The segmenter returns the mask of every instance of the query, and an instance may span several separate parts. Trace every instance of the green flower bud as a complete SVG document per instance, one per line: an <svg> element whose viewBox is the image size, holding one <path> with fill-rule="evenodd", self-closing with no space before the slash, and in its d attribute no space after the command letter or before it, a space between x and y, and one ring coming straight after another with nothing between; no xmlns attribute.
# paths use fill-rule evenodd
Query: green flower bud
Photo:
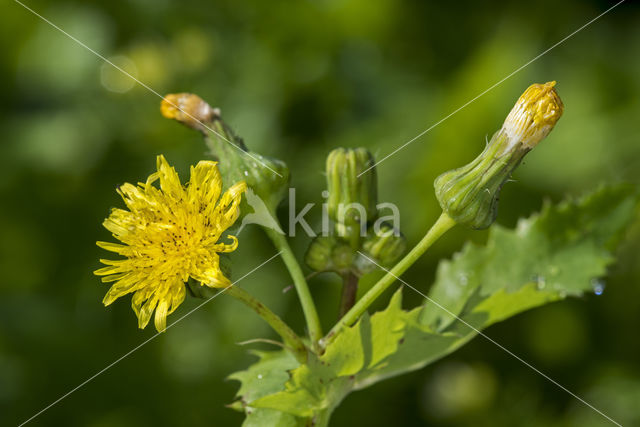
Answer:
<svg viewBox="0 0 640 427"><path fill-rule="evenodd" d="M371 226L359 248L354 249L347 243L333 235L316 237L311 243L305 256L305 263L316 272L332 271L342 275L350 273L360 276L371 272L379 268L379 266L390 267L406 252L406 238L389 224L384 223L376 233Z"/></svg>
<svg viewBox="0 0 640 427"><path fill-rule="evenodd" d="M362 243L362 251L366 257L359 256L356 262L357 270L363 274L376 270L381 266L386 268L392 266L406 252L406 239L402 234L387 223L383 223L377 232L371 227L366 237ZM370 259L374 259L375 263L371 262Z"/></svg>
<svg viewBox="0 0 640 427"><path fill-rule="evenodd" d="M371 153L365 148L348 149L338 148L329 153L326 163L327 187L330 195L327 202L329 217L337 223L359 230L359 226L375 219L377 215L377 180L375 168L367 170L376 163ZM359 177L358 177L363 171L368 171Z"/></svg>
<svg viewBox="0 0 640 427"><path fill-rule="evenodd" d="M196 95L187 93L165 95L161 105L161 113L165 117L176 120L185 125L202 132L214 158L220 161L218 167L222 175L224 184L228 186L243 180L273 213L286 194L290 177L289 170L285 163L279 160L266 157L248 150L243 141L221 118L219 110L210 107L206 102ZM242 208L243 215L247 210Z"/></svg>
<svg viewBox="0 0 640 427"><path fill-rule="evenodd" d="M316 272L333 271L341 274L351 270L356 254L354 250L349 245L338 239L334 235L328 236L317 236L311 243L305 255L305 261L308 266Z"/></svg>
<svg viewBox="0 0 640 427"><path fill-rule="evenodd" d="M545 84L535 84L530 86L519 99L507 117L501 129L495 133L482 153L474 160L464 167L447 172L439 176L434 183L436 196L444 212L457 222L478 229L488 228L496 218L500 189L527 153L547 136L563 113L563 104L554 88L556 82L549 82Z"/></svg>

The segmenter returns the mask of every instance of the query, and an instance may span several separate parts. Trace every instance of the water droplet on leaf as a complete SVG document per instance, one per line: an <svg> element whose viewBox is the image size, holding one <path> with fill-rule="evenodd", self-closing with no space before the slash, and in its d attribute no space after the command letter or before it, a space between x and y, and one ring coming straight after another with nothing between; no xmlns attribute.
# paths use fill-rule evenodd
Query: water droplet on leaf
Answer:
<svg viewBox="0 0 640 427"><path fill-rule="evenodd" d="M467 275L463 273L460 273L458 277L459 278L459 282L462 286L466 286L467 285L469 280Z"/></svg>
<svg viewBox="0 0 640 427"><path fill-rule="evenodd" d="M537 284L537 288L540 290L544 289L546 286L546 280L544 277L544 276L539 275L535 274L537 275L532 276L531 280Z"/></svg>
<svg viewBox="0 0 640 427"><path fill-rule="evenodd" d="M602 295L606 286L605 282L603 280L595 278L596 279L592 279L591 284L595 295Z"/></svg>

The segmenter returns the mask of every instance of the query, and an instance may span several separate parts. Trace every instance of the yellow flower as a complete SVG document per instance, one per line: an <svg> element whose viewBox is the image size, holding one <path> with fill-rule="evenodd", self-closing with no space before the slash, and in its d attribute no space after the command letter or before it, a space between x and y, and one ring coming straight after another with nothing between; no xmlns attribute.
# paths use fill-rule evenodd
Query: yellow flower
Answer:
<svg viewBox="0 0 640 427"><path fill-rule="evenodd" d="M562 115L564 106L555 89L555 80L544 84L533 84L522 94L505 120L503 129L510 139L510 147L520 142L526 147L530 149L534 147L548 135Z"/></svg>
<svg viewBox="0 0 640 427"><path fill-rule="evenodd" d="M137 186L127 183L117 189L129 210L114 208L103 224L122 244L97 241L97 246L126 257L118 260L100 260L107 266L95 271L95 275L104 276L102 282L115 282L105 296L103 302L106 306L122 296L133 292L132 307L138 318L139 328L144 328L148 323L155 308L155 326L160 333L166 329L166 317L180 305L186 296L185 282L190 278L200 281L202 285L217 288L229 286L230 282L220 270L218 253L230 252L236 249L238 243L236 237L230 235L231 243L218 242L222 233L235 222L239 215L239 205L247 184L243 182L236 183L221 196L222 180L215 161L200 161L191 171L190 181L183 187L174 168L160 154L157 158L157 172L150 175L146 182ZM152 184L159 180L159 189Z"/></svg>

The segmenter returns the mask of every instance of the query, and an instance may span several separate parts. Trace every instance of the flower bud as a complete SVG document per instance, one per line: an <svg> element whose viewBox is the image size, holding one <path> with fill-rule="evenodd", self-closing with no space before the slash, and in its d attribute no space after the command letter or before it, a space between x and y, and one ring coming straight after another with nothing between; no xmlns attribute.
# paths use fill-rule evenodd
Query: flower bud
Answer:
<svg viewBox="0 0 640 427"><path fill-rule="evenodd" d="M332 271L342 274L351 270L356 255L353 249L347 244L341 241L332 235L327 236L317 236L311 243L305 255L305 263L312 269L317 272Z"/></svg>
<svg viewBox="0 0 640 427"><path fill-rule="evenodd" d="M377 232L371 227L367 236L362 243L362 251L366 257L360 256L356 261L357 269L363 274L376 270L381 266L386 268L391 266L403 255L406 250L406 239L400 232L387 223L383 223ZM371 262L372 258L376 263Z"/></svg>
<svg viewBox="0 0 640 427"><path fill-rule="evenodd" d="M563 113L563 104L554 87L557 82L553 81L543 84L532 84L518 100L505 120L502 129L508 136L509 144L513 145L519 142L526 148L532 149L549 134Z"/></svg>
<svg viewBox="0 0 640 427"><path fill-rule="evenodd" d="M290 177L288 168L284 162L266 157L248 150L243 141L221 118L219 109L212 108L196 94L180 93L166 95L161 104L161 112L164 117L174 119L187 126L202 132L214 158L220 161L218 167L222 175L224 183L229 186L243 180L263 202L272 214L285 196ZM242 216L246 214L246 204L243 203Z"/></svg>
<svg viewBox="0 0 640 427"><path fill-rule="evenodd" d="M506 119L501 129L495 133L482 153L474 160L464 167L446 172L438 177L434 183L436 196L444 212L457 222L478 229L486 228L492 224L496 217L500 189L527 153L547 136L563 113L563 105L554 87L556 82L550 82L543 84L532 84L518 100Z"/></svg>
<svg viewBox="0 0 640 427"><path fill-rule="evenodd" d="M161 113L164 117L175 120L191 128L204 132L207 124L211 122L215 117L219 115L219 111L210 107L204 100L195 94L185 93L180 93L176 94L169 94L164 97L161 103Z"/></svg>
<svg viewBox="0 0 640 427"><path fill-rule="evenodd" d="M330 152L327 158L326 165L327 185L329 196L327 203L329 216L338 226L338 234L342 237L349 237L354 233L359 233L362 226L366 231L366 223L377 218L377 180L375 168L369 169L376 163L370 152L364 148L349 149L338 148Z"/></svg>

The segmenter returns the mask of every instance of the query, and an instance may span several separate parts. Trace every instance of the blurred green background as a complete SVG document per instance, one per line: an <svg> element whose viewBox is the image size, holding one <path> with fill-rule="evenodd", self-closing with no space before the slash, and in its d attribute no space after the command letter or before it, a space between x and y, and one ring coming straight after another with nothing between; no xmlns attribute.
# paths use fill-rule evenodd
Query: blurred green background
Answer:
<svg viewBox="0 0 640 427"><path fill-rule="evenodd" d="M124 2L66 0L57 2L27 1L28 5L159 92L194 91L218 108L253 150L285 160L291 168L299 204L322 201L324 157L332 147L365 146L382 158L614 4L607 1L455 2L336 0L299 1L200 1L136 0ZM123 205L114 189L121 183L142 180L154 169L156 154L163 153L182 175L206 153L199 134L160 117L158 98L11 0L0 4L0 81L2 85L0 171L0 425L19 424L154 334L152 326L139 331L127 297L106 309L100 303L107 288L91 273L108 254L95 246L95 241L112 239L100 224L111 207ZM556 80L566 111L552 135L530 155L503 192L498 222L509 225L539 209L544 199L558 200L567 194L578 194L605 182L640 181L640 6L629 0L495 88L379 166L380 199L400 206L402 229L413 244L439 213L431 186L436 175L473 158L500 124L520 93L531 83ZM254 360L237 342L272 335L256 316L229 299L220 296L38 417L32 425L99 426L238 426L243 416L223 406L231 402L239 385L224 378ZM457 353L425 369L383 383L349 396L334 414L333 425L522 426L608 426L606 420L486 340L477 338ZM601 296L591 295L528 312L488 330L489 335L622 424L640 426L640 285L639 229L632 231ZM281 292L290 282L279 259L241 282L302 331L302 317L294 293ZM405 275L407 282L428 290L438 258L451 256L467 238L482 242L487 234L456 229ZM254 228L246 230L234 260L234 276L239 277L275 253L264 236ZM336 318L339 291L337 279L327 275L310 281L327 329ZM200 302L190 298L169 320L175 320ZM300 256L309 240L301 235L293 243ZM407 304L420 303L418 296L406 292Z"/></svg>

